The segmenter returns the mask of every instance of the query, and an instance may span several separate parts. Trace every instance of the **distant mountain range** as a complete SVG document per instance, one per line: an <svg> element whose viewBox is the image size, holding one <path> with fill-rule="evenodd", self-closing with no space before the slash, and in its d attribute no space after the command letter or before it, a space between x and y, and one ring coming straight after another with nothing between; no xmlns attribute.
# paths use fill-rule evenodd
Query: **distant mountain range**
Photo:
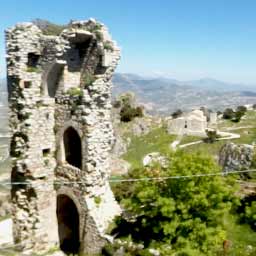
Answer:
<svg viewBox="0 0 256 256"><path fill-rule="evenodd" d="M180 81L173 79L160 77L154 78L150 78L135 74L123 73L116 73L113 78L114 87L113 92L114 97L121 93L130 91L135 93L139 102L144 105L149 112L153 114L169 114L177 109L189 110L203 106L216 110L222 110L227 107L235 107L239 105L252 104L256 104L256 87L238 84L229 83L209 78L190 81ZM7 106L6 79L0 79L0 107L0 115L3 115L2 111L6 111L6 109L1 111L2 107Z"/></svg>
<svg viewBox="0 0 256 256"><path fill-rule="evenodd" d="M157 77L159 78L148 78L134 74L116 73L113 78L114 87L113 92L114 96L124 92L131 91L137 95L139 102L145 105L149 112L155 114L168 114L177 109L189 110L203 106L216 110L222 110L227 107L235 107L239 105L252 104L256 103L256 87L239 84L234 84L208 78L191 81L180 81L173 79Z"/></svg>

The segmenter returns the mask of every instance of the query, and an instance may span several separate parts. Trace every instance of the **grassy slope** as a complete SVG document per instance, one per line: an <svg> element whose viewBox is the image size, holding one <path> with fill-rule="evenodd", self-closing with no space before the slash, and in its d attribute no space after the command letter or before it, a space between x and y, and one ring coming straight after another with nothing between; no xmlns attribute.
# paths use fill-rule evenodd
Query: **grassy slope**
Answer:
<svg viewBox="0 0 256 256"><path fill-rule="evenodd" d="M154 152L166 153L168 150L170 143L175 140L176 136L170 135L168 134L164 128L154 128L149 134L142 136L138 137L134 136L131 137L131 142L127 153L121 157L131 163L133 168L137 168L142 167L142 160L145 155L149 153Z"/></svg>
<svg viewBox="0 0 256 256"><path fill-rule="evenodd" d="M131 163L133 168L137 168L142 167L142 158L148 153L156 151L163 153L167 152L171 142L175 140L177 136L168 135L164 128L155 129L147 135L139 137L131 136L131 142L127 153L122 157L126 160ZM229 254L231 256L249 255L248 256L254 255L255 251L250 253L246 252L248 245L252 245L255 250L256 246L256 233L247 225L238 224L235 216L229 216L225 219L225 223L228 239L232 241L232 249ZM218 155L220 148L229 141L219 141L213 144L208 144L204 143L183 149L187 152L196 152L200 151L214 156ZM256 112L250 111L246 114L246 118L239 123L233 123L229 121L224 121L221 125L221 129L225 130L228 127L236 127L256 125ZM241 134L241 138L233 140L234 143L251 143L256 140L256 128L252 128L248 129L240 129L233 132ZM200 138L192 136L184 136L181 143L183 144L199 140Z"/></svg>
<svg viewBox="0 0 256 256"><path fill-rule="evenodd" d="M234 216L230 215L226 217L224 221L227 233L228 240L232 241L232 245L231 250L229 254L231 256L241 256L239 255L247 256L256 255L256 232L253 231L248 225L244 224L238 224L237 222L237 218ZM249 245L253 247L253 251L248 250Z"/></svg>
<svg viewBox="0 0 256 256"><path fill-rule="evenodd" d="M219 141L216 142L212 144L202 143L203 144L193 145L183 149L187 152L206 152L211 155L215 157L218 155L219 151L223 145L230 141L239 144L251 144L256 141L256 111L248 111L245 116L239 123L235 123L228 120L224 120L218 125L218 129L222 131L226 131L228 127L229 128L236 128L248 126L255 126L255 128L244 128L232 131L231 132L237 133L241 135L242 136L238 139ZM195 141L201 138L187 136L190 138L183 140L182 141L182 145L183 144L194 141Z"/></svg>

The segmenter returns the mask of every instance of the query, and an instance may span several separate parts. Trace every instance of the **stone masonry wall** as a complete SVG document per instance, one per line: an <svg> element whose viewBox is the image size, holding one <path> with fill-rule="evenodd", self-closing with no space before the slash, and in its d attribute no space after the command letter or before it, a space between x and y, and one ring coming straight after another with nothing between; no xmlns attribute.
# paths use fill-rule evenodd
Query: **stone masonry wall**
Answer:
<svg viewBox="0 0 256 256"><path fill-rule="evenodd" d="M56 209L60 195L65 195L73 201L79 216L79 252L94 253L98 252L106 240L105 232L114 216L120 213L120 209L114 198L108 183L108 178L110 173L109 162L109 154L112 145L113 135L110 113L111 109L111 78L120 57L120 51L108 33L107 28L102 24L92 19L88 21L71 22L60 35L52 36L45 35L38 27L31 23L21 23L6 31L7 61L9 97L9 105L11 110L10 125L12 133L11 148L11 155L13 160L12 181L23 183L12 187L14 238L22 251L33 251L44 250L56 244L64 247L60 238L60 224L70 229L69 223L61 222L60 217L56 213ZM81 166L76 166L75 162L81 154ZM76 145L72 144L76 136L80 142ZM73 153L79 149L81 143L81 152ZM70 239L69 235L64 235L65 239ZM72 140L69 136L75 136Z"/></svg>

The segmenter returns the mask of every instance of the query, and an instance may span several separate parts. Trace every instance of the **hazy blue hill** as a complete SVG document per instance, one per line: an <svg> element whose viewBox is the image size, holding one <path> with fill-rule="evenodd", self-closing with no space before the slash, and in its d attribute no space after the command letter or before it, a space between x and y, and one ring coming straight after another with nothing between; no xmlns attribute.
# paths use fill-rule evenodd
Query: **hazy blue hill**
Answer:
<svg viewBox="0 0 256 256"><path fill-rule="evenodd" d="M151 113L168 114L178 108L185 109L191 109L205 106L216 110L228 107L236 107L237 105L252 104L256 103L256 90L248 90L246 86L228 83L213 79L206 78L192 81L179 81L174 79L162 78L146 78L138 75L117 73L113 78L114 87L113 92L114 96L124 92L131 91L136 94L140 102L144 104Z"/></svg>
<svg viewBox="0 0 256 256"><path fill-rule="evenodd" d="M227 91L235 91L248 90L252 90L256 91L256 85L255 87L237 83L231 83L225 82L218 80L210 78L204 78L197 80L188 81L182 82L185 84L189 86L195 86L199 88L208 90Z"/></svg>

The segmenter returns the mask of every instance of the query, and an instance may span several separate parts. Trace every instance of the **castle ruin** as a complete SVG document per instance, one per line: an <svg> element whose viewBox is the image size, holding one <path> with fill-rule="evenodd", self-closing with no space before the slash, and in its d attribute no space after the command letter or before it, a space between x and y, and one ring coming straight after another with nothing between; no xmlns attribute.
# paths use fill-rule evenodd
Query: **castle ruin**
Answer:
<svg viewBox="0 0 256 256"><path fill-rule="evenodd" d="M32 23L20 23L6 31L7 68L10 114L10 125L12 136L10 148L10 153L13 160L11 179L13 183L11 194L13 206L12 212L14 241L22 252L39 252L58 244L65 253L78 253L82 252L91 255L100 251L107 238L106 231L113 218L120 213L120 209L113 195L108 182L110 172L109 161L109 153L112 147L113 135L110 115L111 107L111 78L120 57L120 51L116 44L111 38L106 27L100 23L91 19L87 21L70 22L59 35L50 35Z"/></svg>

